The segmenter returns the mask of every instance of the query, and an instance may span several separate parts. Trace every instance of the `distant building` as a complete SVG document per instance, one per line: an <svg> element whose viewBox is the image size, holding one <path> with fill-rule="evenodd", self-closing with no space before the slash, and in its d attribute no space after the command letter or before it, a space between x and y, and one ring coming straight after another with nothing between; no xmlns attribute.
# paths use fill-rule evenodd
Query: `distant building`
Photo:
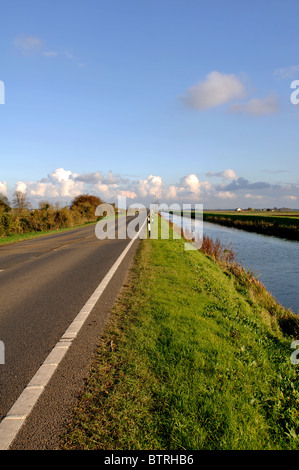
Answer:
<svg viewBox="0 0 299 470"><path fill-rule="evenodd" d="M241 210L243 209L239 208L234 209L238 212L243 211Z"/></svg>

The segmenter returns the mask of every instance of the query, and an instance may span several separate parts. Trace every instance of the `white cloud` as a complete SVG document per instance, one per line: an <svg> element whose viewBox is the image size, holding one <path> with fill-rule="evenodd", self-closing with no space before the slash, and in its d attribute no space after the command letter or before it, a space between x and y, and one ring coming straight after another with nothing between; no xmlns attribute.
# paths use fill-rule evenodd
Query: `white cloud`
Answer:
<svg viewBox="0 0 299 470"><path fill-rule="evenodd" d="M247 199L251 199L262 200L263 198L263 196L259 195L255 195L250 193L246 193L248 194L245 194L245 198Z"/></svg>
<svg viewBox="0 0 299 470"><path fill-rule="evenodd" d="M212 183L204 180L194 173L187 174L177 181L166 184L161 176L152 174L144 178L137 179L133 177L129 179L116 175L111 171L104 175L101 171L79 174L63 168L57 168L46 177L38 181L25 182L19 180L14 189L28 193L34 208L42 200L46 200L52 203L69 204L73 198L79 194L88 193L99 197L105 202L117 202L119 196L126 196L128 206L133 203L148 205L157 201L168 204L201 203L206 208L229 208L232 203L242 207L254 206L258 204L262 207L281 207L287 204L295 207L299 198L299 184L292 183L286 184L273 184L263 181L256 181L252 182L242 177L237 177L234 169L227 169L217 173L208 173L208 175L221 178ZM0 183L0 192L10 193L5 182Z"/></svg>
<svg viewBox="0 0 299 470"><path fill-rule="evenodd" d="M4 194L5 196L7 192L7 185L6 181L1 182L0 180L0 193Z"/></svg>
<svg viewBox="0 0 299 470"><path fill-rule="evenodd" d="M122 190L119 192L120 196L123 196L129 199L135 199L137 196L135 192L128 190Z"/></svg>
<svg viewBox="0 0 299 470"><path fill-rule="evenodd" d="M177 197L177 189L175 185L170 185L168 189L168 195L171 200L175 200Z"/></svg>
<svg viewBox="0 0 299 470"><path fill-rule="evenodd" d="M119 183L119 179L118 177L114 175L112 171L109 171L106 178L105 179L106 183L109 184L114 184Z"/></svg>
<svg viewBox="0 0 299 470"><path fill-rule="evenodd" d="M205 80L187 89L185 94L182 98L183 101L188 107L201 110L211 108L225 104L238 99L244 98L245 94L245 87L239 78L233 74L225 74L215 71L208 74Z"/></svg>
<svg viewBox="0 0 299 470"><path fill-rule="evenodd" d="M44 56L49 57L56 57L58 54L58 52L54 51L44 51L43 54Z"/></svg>
<svg viewBox="0 0 299 470"><path fill-rule="evenodd" d="M88 184L95 184L104 180L104 175L99 171L95 171L97 172L84 173L80 175L81 174L74 175L75 179L79 181L81 181Z"/></svg>
<svg viewBox="0 0 299 470"><path fill-rule="evenodd" d="M67 58L69 59L79 67L84 67L85 64L77 57L70 51L65 51L64 53Z"/></svg>
<svg viewBox="0 0 299 470"><path fill-rule="evenodd" d="M26 182L19 181L16 186L16 189L26 193L35 200L46 199L58 199L66 201L71 199L77 195L85 192L97 195L106 201L116 201L118 196L125 196L130 200L147 201L151 204L157 200L174 202L179 201L185 201L189 202L198 200L204 194L214 190L211 183L207 181L200 181L196 174L190 174L184 177L176 184L165 185L161 176L157 175L150 175L146 178L133 181L128 180L115 175L110 170L106 176L99 171L93 173L77 174L63 168L57 168L46 177L39 181L35 182Z"/></svg>
<svg viewBox="0 0 299 470"><path fill-rule="evenodd" d="M41 50L43 44L42 40L37 37L26 35L18 35L14 40L14 45L24 54L28 54L38 52Z"/></svg>
<svg viewBox="0 0 299 470"><path fill-rule="evenodd" d="M68 180L66 181L62 181L61 183L60 192L62 197L74 197L82 193L83 188L83 184L81 183L76 182L72 180Z"/></svg>
<svg viewBox="0 0 299 470"><path fill-rule="evenodd" d="M34 198L50 198L48 199L57 198L73 198L82 192L84 185L82 182L75 180L71 171L59 168L54 171L40 181L36 182L26 182L19 181L16 185L16 191L26 192Z"/></svg>
<svg viewBox="0 0 299 470"><path fill-rule="evenodd" d="M44 50L44 46L43 42L40 38L30 35L26 35L22 34L18 36L13 40L14 46L24 55L34 54L39 54L45 57L49 58L53 58L61 55L65 57L70 60L79 67L83 67L84 63L77 57L75 56L73 52L66 50L59 53L55 50L49 49Z"/></svg>
<svg viewBox="0 0 299 470"><path fill-rule="evenodd" d="M227 169L221 172L210 172L206 175L214 177L220 177L225 180L232 180L237 179L237 176L234 170L230 169Z"/></svg>
<svg viewBox="0 0 299 470"><path fill-rule="evenodd" d="M236 179L237 177L237 176L234 170L230 169L227 169L226 171L225 169L222 175L224 179Z"/></svg>
<svg viewBox="0 0 299 470"><path fill-rule="evenodd" d="M141 180L137 183L135 190L141 197L145 197L160 198L163 196L163 186L162 179L160 176L150 175L145 179Z"/></svg>
<svg viewBox="0 0 299 470"><path fill-rule="evenodd" d="M299 71L299 65L292 65L294 66L290 66L278 69L275 71L275 75L276 75L281 79L287 78L291 78L295 76Z"/></svg>
<svg viewBox="0 0 299 470"><path fill-rule="evenodd" d="M60 182L69 180L70 176L71 176L72 172L68 170L64 170L63 168L59 168L57 169L49 175L49 178L55 181L56 181Z"/></svg>
<svg viewBox="0 0 299 470"><path fill-rule="evenodd" d="M278 100L275 95L271 95L263 99L255 98L246 103L236 104L230 107L230 111L234 113L240 113L258 116L274 114L278 113L279 109Z"/></svg>
<svg viewBox="0 0 299 470"><path fill-rule="evenodd" d="M47 185L48 184L39 182L40 183L37 183L30 188L30 194L33 196L39 196L44 197L46 192L47 186Z"/></svg>
<svg viewBox="0 0 299 470"><path fill-rule="evenodd" d="M27 187L26 183L25 183L21 181L19 181L18 183L17 181L16 187L16 191L18 191L24 193L27 191Z"/></svg>
<svg viewBox="0 0 299 470"><path fill-rule="evenodd" d="M199 195L201 190L201 184L198 178L195 174L191 174L181 179L180 182L181 187L180 190L181 192L186 191L191 193L195 195Z"/></svg>
<svg viewBox="0 0 299 470"><path fill-rule="evenodd" d="M221 191L219 192L215 195L221 199L234 199L236 198L236 194L233 193L229 191Z"/></svg>

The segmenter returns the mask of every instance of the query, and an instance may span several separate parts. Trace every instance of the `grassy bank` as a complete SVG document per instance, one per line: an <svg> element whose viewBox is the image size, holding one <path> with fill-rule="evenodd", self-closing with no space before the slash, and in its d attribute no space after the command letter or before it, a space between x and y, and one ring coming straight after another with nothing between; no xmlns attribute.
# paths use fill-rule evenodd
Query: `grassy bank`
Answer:
<svg viewBox="0 0 299 470"><path fill-rule="evenodd" d="M15 243L20 241L33 239L55 234L69 231L88 226L92 225L96 225L100 221L104 221L109 220L112 216L107 216L105 217L98 217L98 221L93 221L87 222L69 227L39 231L33 231L25 233L21 233L9 235L0 239L0 246ZM116 219L120 216L116 213L114 216Z"/></svg>
<svg viewBox="0 0 299 470"><path fill-rule="evenodd" d="M54 234L68 231L72 230L86 226L95 224L98 222L84 222L86 223L76 225L72 227L69 227L57 229L53 229L41 231L34 231L26 233L22 233L9 235L3 238L0 238L0 246L3 245L19 242L20 241L32 239Z"/></svg>
<svg viewBox="0 0 299 470"><path fill-rule="evenodd" d="M250 212L244 213L222 212L203 212L203 220L205 221L227 226L242 229L248 231L290 239L299 241L299 218L298 211L290 213L290 212L284 214L280 212L275 213L271 212Z"/></svg>
<svg viewBox="0 0 299 470"><path fill-rule="evenodd" d="M127 283L111 315L104 335L99 341L98 351L84 389L79 398L66 434L62 438L61 448L66 449L148 449L152 450L203 449L298 449L299 417L298 367L290 362L292 336L282 332L281 327L293 336L297 334L297 318L277 304L258 282L236 266L227 264L219 247L208 255L197 251L184 251L184 240L145 240L141 243Z"/></svg>

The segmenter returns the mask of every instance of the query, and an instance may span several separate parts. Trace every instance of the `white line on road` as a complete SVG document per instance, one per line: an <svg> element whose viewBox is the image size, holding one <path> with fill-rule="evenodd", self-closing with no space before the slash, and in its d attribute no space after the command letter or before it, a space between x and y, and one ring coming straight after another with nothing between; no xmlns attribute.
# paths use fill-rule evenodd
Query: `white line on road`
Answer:
<svg viewBox="0 0 299 470"><path fill-rule="evenodd" d="M54 249L53 251L55 251L65 247L70 246L67 244L62 246L61 246Z"/></svg>
<svg viewBox="0 0 299 470"><path fill-rule="evenodd" d="M57 367L65 355L72 342L75 338L95 305L103 293L105 289L133 244L144 228L146 222L146 218L143 224L139 231L130 242L114 264L86 303L65 332L37 372L7 414L0 423L0 450L8 450L13 441L38 400Z"/></svg>

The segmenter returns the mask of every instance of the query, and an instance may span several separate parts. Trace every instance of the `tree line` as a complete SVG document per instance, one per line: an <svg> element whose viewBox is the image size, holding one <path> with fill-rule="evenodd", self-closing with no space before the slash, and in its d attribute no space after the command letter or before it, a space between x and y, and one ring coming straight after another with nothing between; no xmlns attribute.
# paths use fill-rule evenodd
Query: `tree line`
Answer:
<svg viewBox="0 0 299 470"><path fill-rule="evenodd" d="M96 207L104 202L99 197L87 194L82 194L75 197L69 206L59 207L59 203L53 204L47 201L40 202L37 209L32 209L29 197L25 192L15 191L11 202L6 195L0 193L0 238L15 234L26 233L36 231L45 231L71 227L98 220L98 218L95 214Z"/></svg>

